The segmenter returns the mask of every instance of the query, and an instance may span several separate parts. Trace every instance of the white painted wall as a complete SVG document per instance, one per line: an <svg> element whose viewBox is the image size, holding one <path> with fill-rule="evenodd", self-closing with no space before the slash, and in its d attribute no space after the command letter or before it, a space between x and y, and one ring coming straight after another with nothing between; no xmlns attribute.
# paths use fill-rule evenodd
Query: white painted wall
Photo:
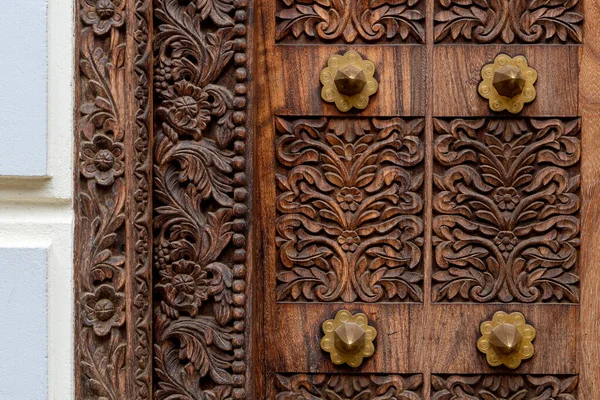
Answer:
<svg viewBox="0 0 600 400"><path fill-rule="evenodd" d="M73 215L72 207L73 121L73 0L0 0L4 23L0 28L0 153L0 202L0 302L9 301L7 316L0 314L0 333L4 346L22 347L24 341L38 340L32 348L19 351L10 350L0 353L0 400L74 399L73 376L73 259L72 249ZM23 388L24 376L32 381L31 387ZM22 11L28 12L27 19L22 18Z"/></svg>

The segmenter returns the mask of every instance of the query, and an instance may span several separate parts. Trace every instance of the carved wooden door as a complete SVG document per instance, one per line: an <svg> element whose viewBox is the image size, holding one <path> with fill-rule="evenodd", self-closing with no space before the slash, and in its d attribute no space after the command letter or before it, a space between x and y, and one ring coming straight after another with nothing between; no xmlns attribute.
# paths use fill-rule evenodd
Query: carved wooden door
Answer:
<svg viewBox="0 0 600 400"><path fill-rule="evenodd" d="M600 229L600 90L597 77L600 49L600 5L582 0L78 0L77 147L77 249L76 398L185 400L226 399L437 399L562 399L600 399L599 341ZM331 321L342 311L362 315L355 326ZM355 355L364 350L355 367L333 362ZM364 69L342 70L341 65L360 65Z"/></svg>

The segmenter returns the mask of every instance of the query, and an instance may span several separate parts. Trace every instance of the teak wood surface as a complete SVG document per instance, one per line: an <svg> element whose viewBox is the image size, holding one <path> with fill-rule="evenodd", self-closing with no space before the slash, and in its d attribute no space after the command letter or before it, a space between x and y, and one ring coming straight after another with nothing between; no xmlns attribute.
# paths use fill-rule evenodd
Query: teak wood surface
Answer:
<svg viewBox="0 0 600 400"><path fill-rule="evenodd" d="M76 399L388 399L600 399L600 82L600 6L592 0L549 1L369 0L76 0L75 260L76 306ZM477 91L481 69L499 54L524 55L538 72L537 98L519 114L493 113ZM350 50L375 63L380 88L365 110L343 113L321 99L319 74L330 56ZM490 367L476 346L480 325L498 311L521 312L537 331L534 356L515 370ZM377 331L376 352L357 369L334 365L320 346L321 324L342 309L364 313Z"/></svg>

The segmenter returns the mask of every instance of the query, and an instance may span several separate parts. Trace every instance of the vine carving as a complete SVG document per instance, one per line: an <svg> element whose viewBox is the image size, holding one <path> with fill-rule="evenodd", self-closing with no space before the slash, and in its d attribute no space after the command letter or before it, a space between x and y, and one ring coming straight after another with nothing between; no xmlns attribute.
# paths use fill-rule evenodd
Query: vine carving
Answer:
<svg viewBox="0 0 600 400"><path fill-rule="evenodd" d="M432 376L432 400L470 399L475 400L531 399L540 400L550 400L554 399L569 400L574 400L578 399L577 392L578 376L564 376L502 375L492 375L458 376Z"/></svg>
<svg viewBox="0 0 600 400"><path fill-rule="evenodd" d="M399 375L355 375L337 374L327 375L323 374L315 375L300 374L292 375L284 375L278 374L275 379L276 393L276 400L294 400L301 399L324 400L392 399L403 400L422 400L422 375L403 376Z"/></svg>
<svg viewBox="0 0 600 400"><path fill-rule="evenodd" d="M433 294L434 301L468 300L478 302L501 301L537 302L556 301L577 302L579 298L577 267L580 227L580 121L576 119L563 121L554 119L545 120L525 119L508 120L490 119L467 120L459 119L449 121L435 119L434 161L435 159L433 238L435 258Z"/></svg>
<svg viewBox="0 0 600 400"><path fill-rule="evenodd" d="M583 17L581 4L580 0L436 0L436 6L434 32L435 42L452 41L474 41L480 43L494 43L498 42L509 43L519 42L526 43L582 43Z"/></svg>
<svg viewBox="0 0 600 400"><path fill-rule="evenodd" d="M245 163L246 133L246 25L247 15L245 2L233 3L227 0L196 1L154 0L154 11L157 22L154 44L155 58L155 89L156 93L154 151L154 240L155 368L157 379L156 399L246 399L245 312L246 226L248 191L246 187Z"/></svg>
<svg viewBox="0 0 600 400"><path fill-rule="evenodd" d="M352 43L358 38L364 41L373 42L383 38L394 41L411 41L419 43L424 43L424 1L420 0L278 0L276 40L280 41L296 39L303 36L326 41L332 41L341 40L347 43Z"/></svg>
<svg viewBox="0 0 600 400"><path fill-rule="evenodd" d="M279 301L340 301L351 302L357 299L367 302L384 301L421 301L423 227L422 212L424 204L422 199L424 144L421 139L424 123L423 119L403 120L398 118L386 119L304 119L292 120L277 118L276 158L278 163L276 176L277 194L276 240L279 251L276 296Z"/></svg>
<svg viewBox="0 0 600 400"><path fill-rule="evenodd" d="M78 74L76 140L78 155L76 166L79 177L76 181L77 194L76 203L76 232L77 264L76 281L77 317L76 332L79 339L76 368L77 396L83 398L117 400L127 396L127 329L130 322L127 318L126 285L125 216L126 183L124 175L126 158L124 111L125 97L122 84L125 80L126 14L124 1L94 2L87 0L78 0L77 5Z"/></svg>

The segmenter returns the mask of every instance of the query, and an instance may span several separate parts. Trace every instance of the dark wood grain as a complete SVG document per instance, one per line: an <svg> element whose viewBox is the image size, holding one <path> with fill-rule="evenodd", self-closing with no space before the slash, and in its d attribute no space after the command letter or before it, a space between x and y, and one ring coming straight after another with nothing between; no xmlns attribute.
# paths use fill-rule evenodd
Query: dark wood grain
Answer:
<svg viewBox="0 0 600 400"><path fill-rule="evenodd" d="M536 328L537 333L534 341L535 355L519 367L517 373L548 374L576 374L579 370L577 363L577 349L576 342L579 323L578 306L568 305L545 305L541 306L520 304L498 305L454 304L433 304L431 314L427 317L430 322L429 327L432 331L432 341L428 347L432 373L442 374L446 373L467 374L489 374L512 371L503 367L493 368L488 365L483 354L478 351L476 343L480 336L479 327L481 323L492 318L495 312L501 310L507 312L521 312L526 316L527 322Z"/></svg>
<svg viewBox="0 0 600 400"><path fill-rule="evenodd" d="M481 70L485 65L493 62L497 54L504 53L512 56L523 55L528 59L529 65L538 71L538 79L535 85L537 96L533 103L527 104L520 115L538 117L578 117L578 46L462 46L436 46L434 50L434 83L433 110L434 116L444 117L455 116L459 117L497 115L512 116L507 112L499 114L491 111L487 101L479 95L477 90L481 77Z"/></svg>
<svg viewBox="0 0 600 400"><path fill-rule="evenodd" d="M600 207L598 203L600 196L600 163L599 159L600 149L600 83L597 78L600 64L600 26L597 16L600 16L600 4L594 1L585 0L585 13L596 18L588 18L585 22L584 43L581 49L580 95L579 99L582 119L582 188L582 203L581 286L581 321L578 333L578 357L580 372L579 394L581 399L600 399L600 365L596 360L600 359L600 289L600 270L598 266L600 259Z"/></svg>

